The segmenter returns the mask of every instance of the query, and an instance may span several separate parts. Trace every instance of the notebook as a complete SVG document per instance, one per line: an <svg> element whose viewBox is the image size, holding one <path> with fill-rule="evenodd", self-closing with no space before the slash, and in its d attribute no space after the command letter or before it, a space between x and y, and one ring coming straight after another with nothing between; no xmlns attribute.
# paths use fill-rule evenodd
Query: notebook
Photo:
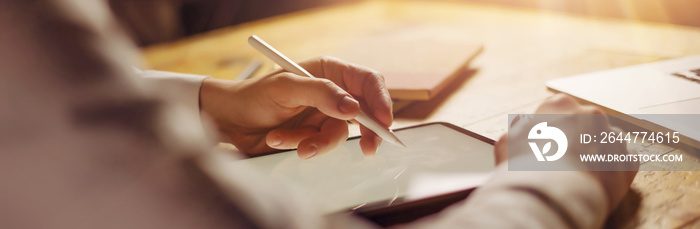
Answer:
<svg viewBox="0 0 700 229"><path fill-rule="evenodd" d="M483 49L483 45L473 43L448 34L438 34L429 28L412 28L387 31L382 33L368 35L354 40L339 51L332 55L349 62L366 66L379 71L384 76L386 84L392 99L397 100L429 100L439 93L458 77L461 70L467 66Z"/></svg>

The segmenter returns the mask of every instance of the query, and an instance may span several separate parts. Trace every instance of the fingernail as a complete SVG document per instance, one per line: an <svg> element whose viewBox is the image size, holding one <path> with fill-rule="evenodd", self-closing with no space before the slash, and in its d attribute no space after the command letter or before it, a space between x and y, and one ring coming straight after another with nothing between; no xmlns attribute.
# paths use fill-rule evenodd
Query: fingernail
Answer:
<svg viewBox="0 0 700 229"><path fill-rule="evenodd" d="M282 141L282 139L280 135L276 134L275 134L271 136L271 140L270 142L271 146L277 146L281 145Z"/></svg>
<svg viewBox="0 0 700 229"><path fill-rule="evenodd" d="M312 144L312 145L309 146L310 150L308 154L306 155L306 159L308 159L316 155L318 151L318 150L317 146Z"/></svg>
<svg viewBox="0 0 700 229"><path fill-rule="evenodd" d="M339 109L342 113L346 114L354 112L359 108L359 102L354 99L348 96L346 96L342 98L339 103Z"/></svg>

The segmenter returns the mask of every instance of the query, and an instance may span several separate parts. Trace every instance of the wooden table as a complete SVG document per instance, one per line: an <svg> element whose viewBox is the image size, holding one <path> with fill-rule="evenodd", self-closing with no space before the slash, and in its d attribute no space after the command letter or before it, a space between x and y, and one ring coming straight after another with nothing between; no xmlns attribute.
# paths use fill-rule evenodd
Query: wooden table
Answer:
<svg viewBox="0 0 700 229"><path fill-rule="evenodd" d="M532 112L546 98L552 94L543 84L547 80L568 75L686 56L700 53L700 28L592 17L504 7L479 3L420 1L363 1L308 10L238 25L170 43L148 47L143 50L147 63L154 69L207 75L232 80L254 57L264 62L262 74L272 69L273 64L247 45L247 37L255 33L285 53L294 61L331 53L358 38L376 33L409 28L422 29L439 36L461 39L465 42L484 44L485 50L471 65L473 70L463 84L454 85L449 91L430 101L414 103L396 114L394 128L434 121L449 122L495 139L507 130L507 114ZM700 228L700 173L681 171L641 171L632 186L642 197L639 210L634 220L626 224L627 227L654 228ZM698 159L683 151L660 145L645 145L642 150L658 153L683 154L686 160L682 166L698 168ZM641 168L663 167L666 165L646 163ZM355 126L350 133L359 133Z"/></svg>

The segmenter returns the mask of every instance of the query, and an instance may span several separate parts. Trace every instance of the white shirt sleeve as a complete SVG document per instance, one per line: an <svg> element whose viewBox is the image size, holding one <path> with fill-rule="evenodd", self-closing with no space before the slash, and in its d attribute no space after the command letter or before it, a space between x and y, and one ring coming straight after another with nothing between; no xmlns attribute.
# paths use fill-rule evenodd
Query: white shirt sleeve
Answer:
<svg viewBox="0 0 700 229"><path fill-rule="evenodd" d="M199 94L203 80L210 77L208 76L161 71L151 70L142 70L134 67L134 72L157 86L153 88L164 91L159 93L177 94L177 101L190 108L199 111Z"/></svg>

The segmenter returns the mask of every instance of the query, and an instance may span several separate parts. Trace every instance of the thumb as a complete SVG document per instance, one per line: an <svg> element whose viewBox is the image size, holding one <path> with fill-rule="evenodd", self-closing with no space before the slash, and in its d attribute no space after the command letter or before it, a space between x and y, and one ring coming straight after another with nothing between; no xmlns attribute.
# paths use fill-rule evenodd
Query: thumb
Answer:
<svg viewBox="0 0 700 229"><path fill-rule="evenodd" d="M309 106L314 107L323 113L334 118L344 120L350 120L359 114L360 109L359 102L352 97L352 96L330 80L322 78L316 78L304 77L289 73L280 73L274 80L276 84L276 88L279 94L271 96L274 101L281 106L289 108L295 108L301 106Z"/></svg>

